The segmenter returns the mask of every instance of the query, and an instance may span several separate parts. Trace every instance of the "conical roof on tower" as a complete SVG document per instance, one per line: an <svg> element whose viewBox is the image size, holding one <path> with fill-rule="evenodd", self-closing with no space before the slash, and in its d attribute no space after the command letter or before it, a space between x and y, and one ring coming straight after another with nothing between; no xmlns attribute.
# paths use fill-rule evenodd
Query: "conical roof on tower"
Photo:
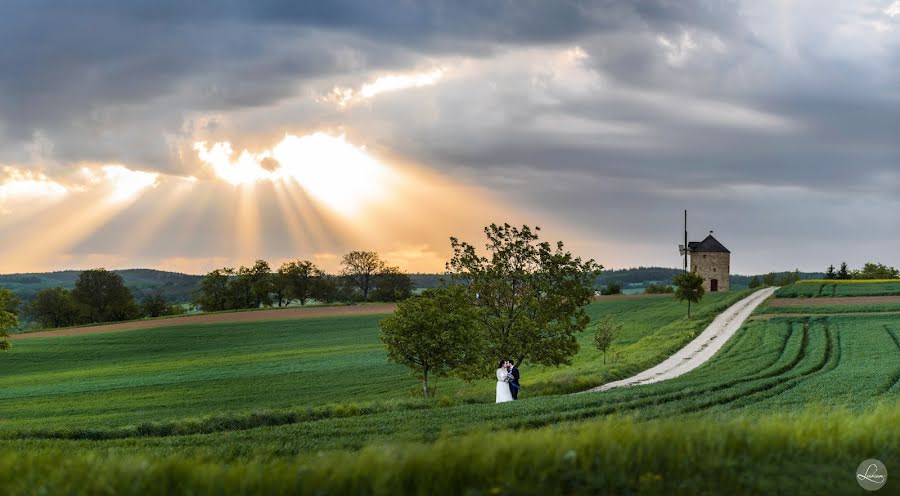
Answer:
<svg viewBox="0 0 900 496"><path fill-rule="evenodd" d="M712 252L729 253L731 252L715 238L710 234L702 242L689 242L688 247L691 252Z"/></svg>

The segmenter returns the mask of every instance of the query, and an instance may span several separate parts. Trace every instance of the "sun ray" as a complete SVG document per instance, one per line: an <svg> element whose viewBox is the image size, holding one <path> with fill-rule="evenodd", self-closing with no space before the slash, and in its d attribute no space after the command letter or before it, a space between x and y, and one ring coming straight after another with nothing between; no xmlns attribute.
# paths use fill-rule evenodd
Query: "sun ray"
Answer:
<svg viewBox="0 0 900 496"><path fill-rule="evenodd" d="M126 253L137 253L150 240L164 234L164 229L170 226L175 218L184 211L189 195L194 192L197 180L192 177L189 178L178 178L174 181L169 183L170 187L166 188L166 192L161 192L162 198L155 202L157 208L153 214L142 219L139 228L134 230L121 237L124 241L121 246L121 252Z"/></svg>

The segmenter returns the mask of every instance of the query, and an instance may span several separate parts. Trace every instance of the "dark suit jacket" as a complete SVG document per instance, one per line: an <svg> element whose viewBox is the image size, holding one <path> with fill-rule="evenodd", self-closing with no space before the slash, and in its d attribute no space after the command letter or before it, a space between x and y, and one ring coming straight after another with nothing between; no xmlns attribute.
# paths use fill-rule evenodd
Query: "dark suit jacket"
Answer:
<svg viewBox="0 0 900 496"><path fill-rule="evenodd" d="M513 376L513 380L509 382L511 383L509 384L514 384L515 386L519 386L519 383L520 373L517 367L514 366L510 371L509 373Z"/></svg>

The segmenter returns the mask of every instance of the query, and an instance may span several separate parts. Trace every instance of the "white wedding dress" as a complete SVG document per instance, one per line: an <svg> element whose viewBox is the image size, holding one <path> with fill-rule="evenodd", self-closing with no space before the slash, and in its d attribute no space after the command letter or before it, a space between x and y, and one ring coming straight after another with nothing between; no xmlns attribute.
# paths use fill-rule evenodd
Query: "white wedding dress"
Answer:
<svg viewBox="0 0 900 496"><path fill-rule="evenodd" d="M501 367L497 369L496 373L497 377L496 396L496 403L513 401L511 390L508 382L505 381L508 374L509 374L506 368Z"/></svg>

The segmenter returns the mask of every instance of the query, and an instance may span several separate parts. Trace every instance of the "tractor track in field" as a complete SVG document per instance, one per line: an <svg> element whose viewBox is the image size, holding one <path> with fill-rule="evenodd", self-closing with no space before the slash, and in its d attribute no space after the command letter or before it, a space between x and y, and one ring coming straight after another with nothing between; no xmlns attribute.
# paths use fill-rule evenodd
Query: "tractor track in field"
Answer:
<svg viewBox="0 0 900 496"><path fill-rule="evenodd" d="M344 316L361 316L393 313L397 305L393 303L372 303L372 304L337 306L303 307L203 314L105 324L9 335L11 340L16 340L126 331L144 329L151 329L189 325L225 323L239 323L281 320L290 320Z"/></svg>

